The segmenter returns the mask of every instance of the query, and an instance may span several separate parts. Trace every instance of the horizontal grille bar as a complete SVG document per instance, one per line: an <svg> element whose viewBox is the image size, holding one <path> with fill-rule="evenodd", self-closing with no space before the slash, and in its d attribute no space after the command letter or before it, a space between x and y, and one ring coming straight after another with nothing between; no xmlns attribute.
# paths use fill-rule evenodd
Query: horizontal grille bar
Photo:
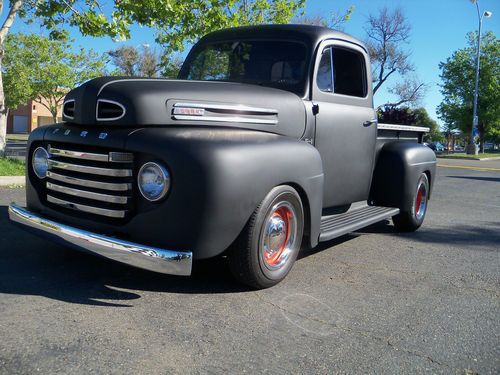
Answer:
<svg viewBox="0 0 500 375"><path fill-rule="evenodd" d="M117 196L87 191L76 189L47 182L46 185L47 189L73 196L95 200L105 202L121 204L125 204L128 203L129 198L125 196Z"/></svg>
<svg viewBox="0 0 500 375"><path fill-rule="evenodd" d="M95 167L81 165L65 162L48 159L48 169L54 169L54 168L83 173L105 176L120 177L128 177L132 176L132 169L111 169L107 168Z"/></svg>
<svg viewBox="0 0 500 375"><path fill-rule="evenodd" d="M64 150L52 147L49 144L48 151L50 155L56 156L80 159L98 161L108 162L109 156L106 154L100 154L83 152Z"/></svg>
<svg viewBox="0 0 500 375"><path fill-rule="evenodd" d="M83 179L70 176L62 175L51 171L47 171L47 177L54 180L81 187L86 187L112 191L127 191L132 189L132 183L109 183L97 181Z"/></svg>
<svg viewBox="0 0 500 375"><path fill-rule="evenodd" d="M66 208L72 209L78 211L104 216L114 218L124 218L127 212L126 210L114 210L99 208L71 202L51 196L52 195L47 195L47 201L54 204L59 205Z"/></svg>
<svg viewBox="0 0 500 375"><path fill-rule="evenodd" d="M94 161L107 162L116 162L125 163L133 161L133 154L129 153L115 152L111 152L106 154L96 153L92 153L55 148L50 145L48 147L48 151L52 156L78 159Z"/></svg>

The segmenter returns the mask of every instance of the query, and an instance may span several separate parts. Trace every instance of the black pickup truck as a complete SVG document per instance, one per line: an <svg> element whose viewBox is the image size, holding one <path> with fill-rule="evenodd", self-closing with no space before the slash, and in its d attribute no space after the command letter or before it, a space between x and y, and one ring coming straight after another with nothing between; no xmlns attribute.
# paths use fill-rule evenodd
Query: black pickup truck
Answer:
<svg viewBox="0 0 500 375"><path fill-rule="evenodd" d="M30 135L28 146L26 187L27 207L9 206L10 219L25 228L68 245L148 270L177 275L190 275L193 261L223 255L236 278L252 287L263 288L276 284L288 274L301 247L310 247L390 217L398 231L414 231L422 224L435 178L435 154L421 143L426 128L378 124L373 105L370 62L365 46L351 36L322 27L290 25L273 25L227 29L212 33L201 39L189 53L177 80L105 77L92 80L68 93L63 104L63 123L38 128Z"/></svg>

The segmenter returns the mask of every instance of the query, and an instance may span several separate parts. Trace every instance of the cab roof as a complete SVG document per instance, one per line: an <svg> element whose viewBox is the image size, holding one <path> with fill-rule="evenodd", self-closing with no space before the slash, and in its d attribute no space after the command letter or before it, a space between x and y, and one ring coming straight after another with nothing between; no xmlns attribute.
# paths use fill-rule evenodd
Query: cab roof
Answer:
<svg viewBox="0 0 500 375"><path fill-rule="evenodd" d="M273 24L271 25L260 25L237 27L219 30L208 34L199 41L202 43L208 43L226 40L237 39L268 38L300 40L313 47L317 46L322 40L329 39L343 40L360 46L366 51L366 48L362 42L348 34L325 27L320 26L296 24Z"/></svg>

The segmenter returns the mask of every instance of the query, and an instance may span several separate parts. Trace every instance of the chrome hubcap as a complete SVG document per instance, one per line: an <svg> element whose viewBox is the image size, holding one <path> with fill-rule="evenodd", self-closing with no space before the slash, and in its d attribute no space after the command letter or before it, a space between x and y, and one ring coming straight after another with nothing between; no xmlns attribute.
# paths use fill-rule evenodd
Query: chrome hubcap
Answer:
<svg viewBox="0 0 500 375"><path fill-rule="evenodd" d="M297 227L296 220L296 216L293 207L287 202L280 202L274 206L267 217L263 230L262 243L262 256L265 266L271 270L276 270L283 267L292 251L295 240Z"/></svg>
<svg viewBox="0 0 500 375"><path fill-rule="evenodd" d="M426 185L422 182L421 182L418 187L417 194L415 200L415 216L417 220L421 220L425 214L427 202L427 192Z"/></svg>

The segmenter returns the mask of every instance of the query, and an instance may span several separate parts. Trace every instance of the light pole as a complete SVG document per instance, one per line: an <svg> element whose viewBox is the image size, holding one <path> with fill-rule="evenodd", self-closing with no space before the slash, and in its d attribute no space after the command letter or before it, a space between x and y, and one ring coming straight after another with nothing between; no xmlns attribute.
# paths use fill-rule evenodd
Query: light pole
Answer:
<svg viewBox="0 0 500 375"><path fill-rule="evenodd" d="M474 141L478 125L477 105L478 99L479 80L480 66L480 57L481 39L482 25L483 17L489 18L493 13L489 11L485 11L481 14L479 7L478 0L469 0L476 6L478 17L479 24L478 37L477 52L476 61L475 84L474 98L473 107L473 118L471 134L471 138L466 150L467 154L472 154L477 155L478 151L477 147Z"/></svg>

